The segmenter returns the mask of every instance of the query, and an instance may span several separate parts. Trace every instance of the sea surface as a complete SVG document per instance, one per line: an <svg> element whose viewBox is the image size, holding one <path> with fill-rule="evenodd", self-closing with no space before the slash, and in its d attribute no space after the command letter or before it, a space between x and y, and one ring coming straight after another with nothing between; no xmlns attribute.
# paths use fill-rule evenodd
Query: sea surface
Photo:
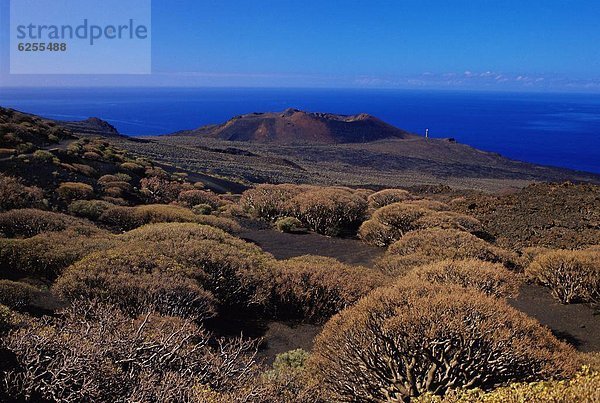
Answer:
<svg viewBox="0 0 600 403"><path fill-rule="evenodd" d="M368 113L409 131L423 135L427 127L432 137L453 137L458 141L484 150L496 152L513 159L600 173L600 94L547 94L390 90L262 89L103 88L68 89L0 89L0 106L9 107L55 119L77 120L95 116L110 122L124 135L159 135L225 121L236 115L252 112L280 111L290 107L304 110L345 114Z"/></svg>

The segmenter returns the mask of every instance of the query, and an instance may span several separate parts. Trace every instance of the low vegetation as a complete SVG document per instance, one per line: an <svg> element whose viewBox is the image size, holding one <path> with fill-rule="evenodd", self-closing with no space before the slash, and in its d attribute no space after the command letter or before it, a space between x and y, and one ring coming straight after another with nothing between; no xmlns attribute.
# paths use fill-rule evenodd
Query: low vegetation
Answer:
<svg viewBox="0 0 600 403"><path fill-rule="evenodd" d="M17 178L5 175L0 173L0 211L6 211L11 209L24 208L39 208L44 206L44 196L42 190L37 187L26 186Z"/></svg>
<svg viewBox="0 0 600 403"><path fill-rule="evenodd" d="M519 289L519 281L516 275L512 272L508 270L501 264L488 262L472 259L456 261L447 260L414 268L403 279L407 281L424 282L433 284L446 285L454 285L469 289L477 290L485 294L502 298L513 298L517 296Z"/></svg>
<svg viewBox="0 0 600 403"><path fill-rule="evenodd" d="M338 150L347 161L337 167L335 157L322 173L322 162L296 164L296 148L286 148L285 159L271 151L269 162L278 169L247 171L235 178L216 177L205 185L191 182L201 170L182 171L167 163L159 165L123 149L153 149L159 143L74 134L54 123L0 107L0 401L197 402L301 403L407 401L586 401L597 399L599 356L579 353L556 339L547 328L506 304L505 299L530 290L524 278L543 284L563 303L585 302L574 310L599 303L598 188L591 185L535 185L513 194L486 195L436 184L379 190L379 181L407 186L423 177L413 171L400 177L380 165L409 163L412 170L424 165L409 155L400 162L376 157L379 144L343 147ZM177 158L183 168L195 165L186 156L204 151L217 155L205 160L212 165L209 175L228 175L224 162L257 161L263 157L238 147L210 149L186 147ZM281 183L282 177L301 184L318 170L327 186L262 184L247 190L236 181ZM315 254L278 260L259 245L279 256L294 256L297 252L290 240ZM292 233L308 231L351 239L333 240L314 234L283 234L274 230ZM312 151L324 160L333 157L326 145ZM363 162L360 173L347 172L349 160ZM475 171L457 162L455 169L481 176L481 165ZM232 189L234 194L215 194L206 187ZM368 244L390 247L386 251L358 243L357 234ZM255 245L234 235L260 240ZM333 183L353 183L357 188L337 186ZM312 349L308 341L321 329ZM378 161L375 174L367 166ZM265 361L256 359L258 346ZM373 266L370 258L383 255Z"/></svg>
<svg viewBox="0 0 600 403"><path fill-rule="evenodd" d="M425 285L417 286L401 282L392 287L378 290L331 319L318 337L309 364L318 379L336 401L401 401L427 393L442 394L449 389L459 387L488 389L517 381L532 381L572 376L577 367L573 350L553 337L550 332L536 321L510 307L501 300L455 286Z"/></svg>
<svg viewBox="0 0 600 403"><path fill-rule="evenodd" d="M278 317L291 318L297 318L308 321L319 322L327 319L341 310L353 304L372 290L384 283L384 277L376 271L363 267L349 266L331 258L312 256L302 256L277 263L274 291L274 303Z"/></svg>
<svg viewBox="0 0 600 403"><path fill-rule="evenodd" d="M497 247L473 235L463 231L433 228L409 233L391 245L383 258L378 261L377 266L386 273L396 276L405 274L413 267L448 259L454 260L475 259L493 263L500 263L512 271L522 271L522 259L514 253Z"/></svg>
<svg viewBox="0 0 600 403"><path fill-rule="evenodd" d="M367 243L377 246L386 246L396 241L409 232L419 230L431 228L454 229L474 233L482 232L482 227L478 220L472 217L453 212L432 210L418 205L407 203L393 203L378 209L374 212L370 219L362 224L359 230L359 236Z"/></svg>
<svg viewBox="0 0 600 403"><path fill-rule="evenodd" d="M567 304L575 302L583 302L600 303L600 250L594 249L587 250L558 250L542 253L536 256L526 270L526 274L535 281L549 288L553 296L562 303Z"/></svg>

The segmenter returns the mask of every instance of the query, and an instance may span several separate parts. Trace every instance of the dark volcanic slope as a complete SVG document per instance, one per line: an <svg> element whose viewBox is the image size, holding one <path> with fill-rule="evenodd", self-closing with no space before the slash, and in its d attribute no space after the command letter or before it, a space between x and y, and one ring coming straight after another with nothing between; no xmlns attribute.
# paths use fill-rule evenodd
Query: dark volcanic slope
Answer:
<svg viewBox="0 0 600 403"><path fill-rule="evenodd" d="M397 128L367 114L352 115L348 116L324 113L312 113L291 109L282 112L260 113L247 114L235 117L223 124L202 127L195 130L176 133L176 135L196 135L223 140L283 144L325 144L360 143L393 138L399 139L412 138L416 136Z"/></svg>
<svg viewBox="0 0 600 403"><path fill-rule="evenodd" d="M94 117L92 117L82 121L55 121L60 125L69 129L76 133L82 134L102 136L107 137L122 136L114 126L105 121Z"/></svg>

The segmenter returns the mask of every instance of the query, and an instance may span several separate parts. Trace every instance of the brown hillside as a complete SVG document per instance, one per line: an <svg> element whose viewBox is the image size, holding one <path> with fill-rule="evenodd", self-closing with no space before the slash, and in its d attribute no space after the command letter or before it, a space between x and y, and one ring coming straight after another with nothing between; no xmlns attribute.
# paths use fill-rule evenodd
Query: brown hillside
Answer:
<svg viewBox="0 0 600 403"><path fill-rule="evenodd" d="M293 109L288 109L283 112L253 113L235 117L223 124L202 127L195 130L175 133L179 135L196 135L223 140L283 144L315 144L362 143L391 138L402 139L416 137L411 134L386 123L368 114L350 115L340 115L325 113L314 113L301 111Z"/></svg>

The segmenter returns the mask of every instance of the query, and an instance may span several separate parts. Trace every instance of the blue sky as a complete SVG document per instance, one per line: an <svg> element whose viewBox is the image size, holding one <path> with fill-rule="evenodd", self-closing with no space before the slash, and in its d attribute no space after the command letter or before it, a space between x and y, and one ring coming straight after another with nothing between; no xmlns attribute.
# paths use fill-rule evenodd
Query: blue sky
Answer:
<svg viewBox="0 0 600 403"><path fill-rule="evenodd" d="M600 92L600 1L523 0L519 1L453 0L309 1L273 0L209 0L192 1L154 0L152 4L152 74L148 76L107 75L101 76L21 76L8 74L8 0L0 0L0 86L33 86L222 86L277 87L354 87L498 90L571 91Z"/></svg>

